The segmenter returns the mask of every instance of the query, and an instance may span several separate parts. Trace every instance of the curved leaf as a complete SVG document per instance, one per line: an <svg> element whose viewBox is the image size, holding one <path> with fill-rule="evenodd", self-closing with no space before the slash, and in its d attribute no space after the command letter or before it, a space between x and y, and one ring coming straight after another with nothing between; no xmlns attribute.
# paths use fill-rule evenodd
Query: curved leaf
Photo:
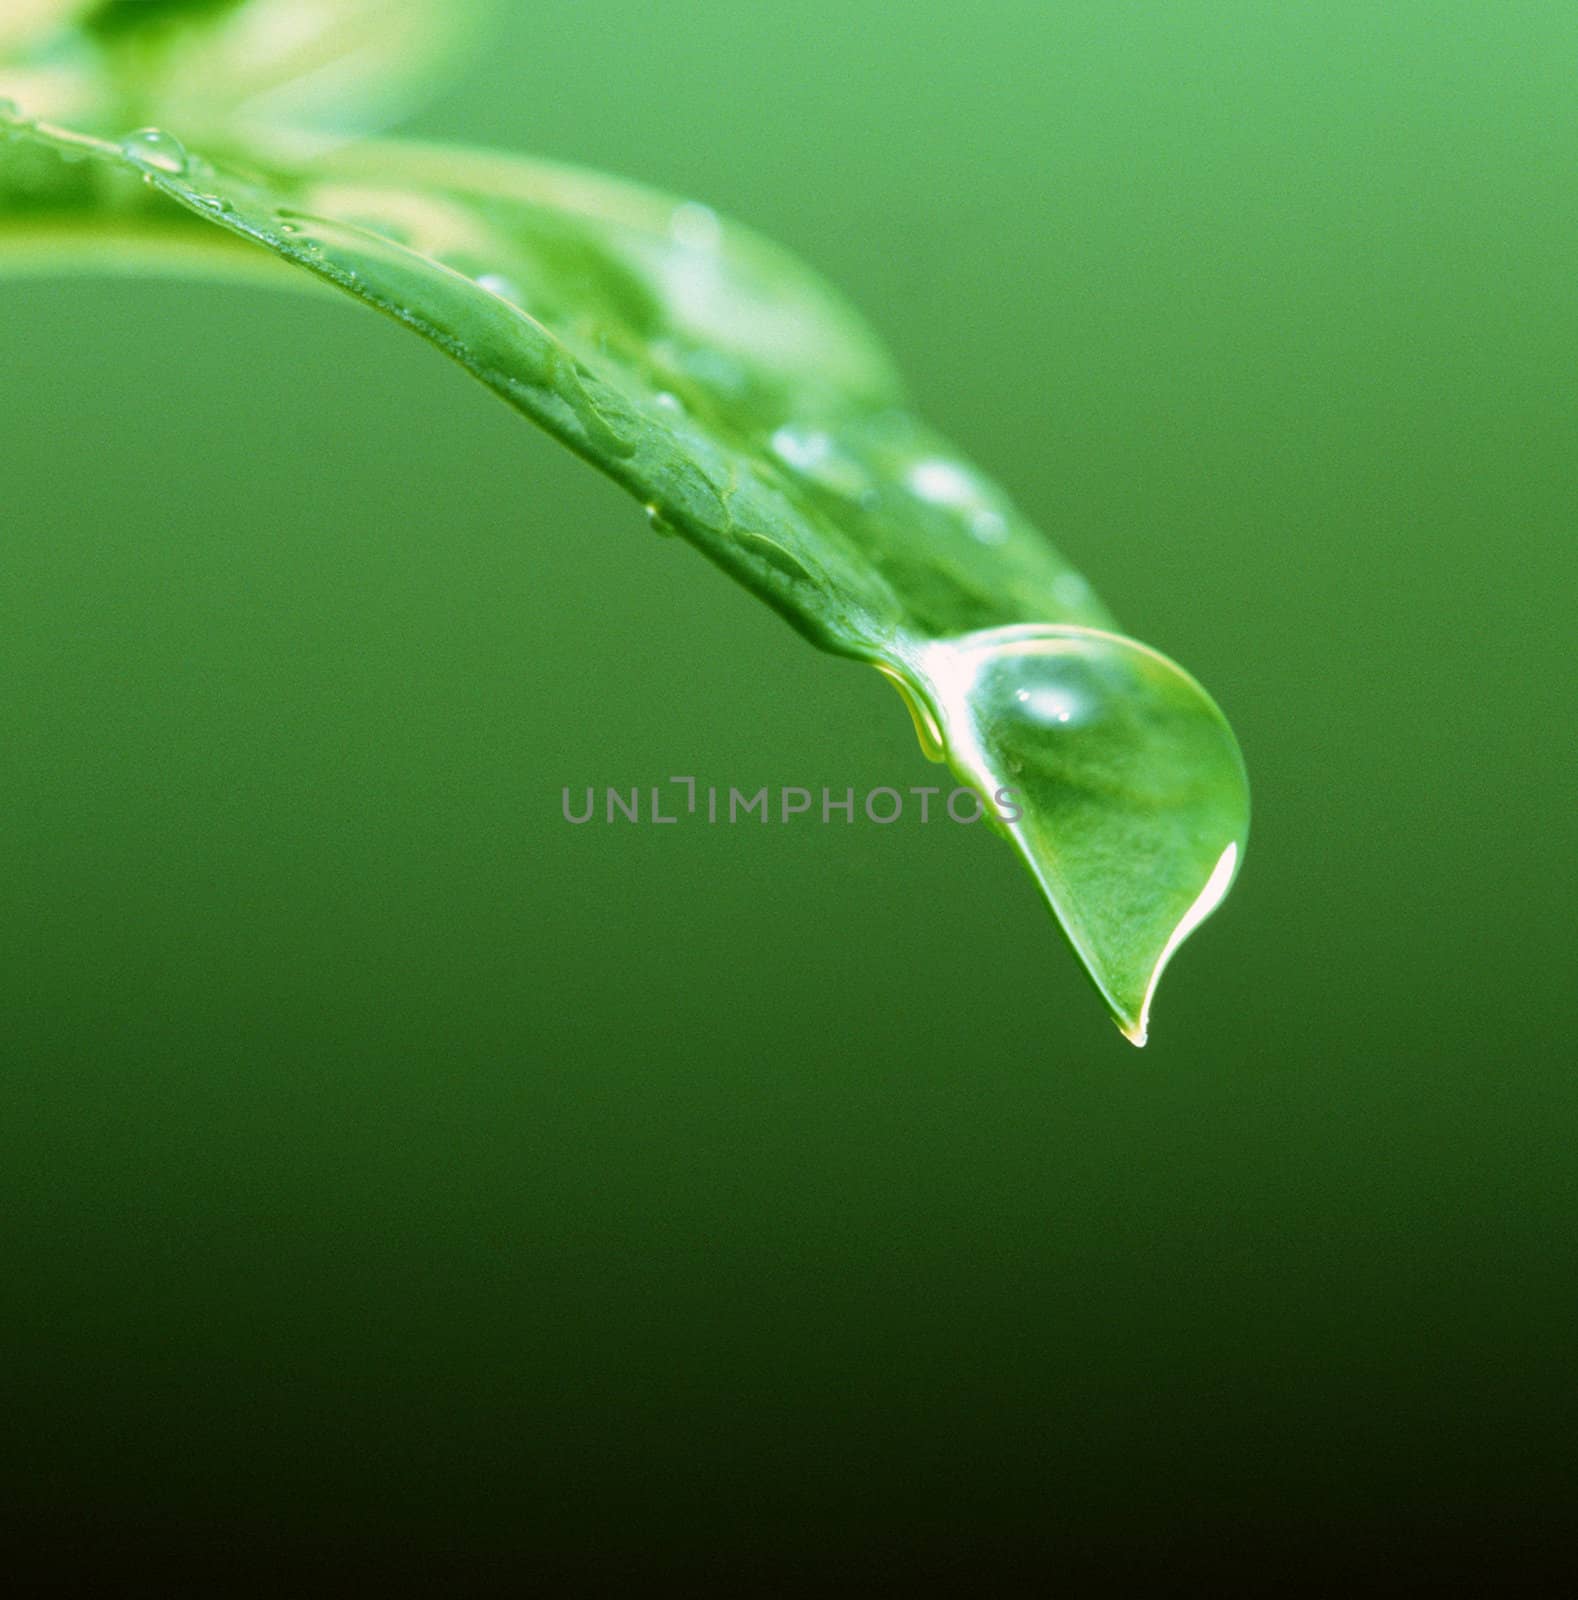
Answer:
<svg viewBox="0 0 1578 1600"><path fill-rule="evenodd" d="M126 0L5 0L22 11L0 24L0 93L27 105L34 114L68 120L78 129L104 133L155 120L227 148L257 136L275 143L288 136L297 152L384 125L432 88L435 69L454 59L475 33L492 0Z"/></svg>
<svg viewBox="0 0 1578 1600"><path fill-rule="evenodd" d="M7 0L4 10L0 12L0 55L10 57L64 29L89 9L92 0Z"/></svg>
<svg viewBox="0 0 1578 1600"><path fill-rule="evenodd" d="M989 800L1011 790L1022 814L1007 827L1120 1026L1143 1043L1155 980L1180 941L1224 895L1245 844L1248 801L1241 760L1227 725L1202 689L1170 662L1120 636L1100 601L1009 500L911 412L890 362L858 316L791 256L703 208L600 176L522 159L389 143L341 150L304 165L261 159L244 166L189 155L170 135L148 129L119 145L50 126L13 125L10 170L71 160L76 171L6 204L12 215L80 214L122 231L216 232L358 298L438 344L499 395L630 490L661 526L681 534L823 648L879 666L905 693L926 747Z"/></svg>

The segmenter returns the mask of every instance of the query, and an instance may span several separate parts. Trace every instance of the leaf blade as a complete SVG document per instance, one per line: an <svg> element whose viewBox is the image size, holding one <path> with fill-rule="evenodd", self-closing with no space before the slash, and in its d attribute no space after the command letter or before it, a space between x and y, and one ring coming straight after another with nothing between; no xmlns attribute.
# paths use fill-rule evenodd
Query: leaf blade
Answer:
<svg viewBox="0 0 1578 1600"><path fill-rule="evenodd" d="M1012 836L1100 994L1129 1038L1143 1043L1157 978L1180 941L1224 895L1247 840L1248 798L1241 757L1221 713L1187 674L1122 637L1091 590L1005 496L912 414L886 351L842 300L786 253L690 203L574 169L491 155L383 143L329 154L303 166L260 157L249 170L180 155L152 140L120 146L51 127L22 127L12 138L125 179L407 325L442 348L508 402L602 470L822 648L882 667L937 729L958 776L988 799L1012 784L1029 759L1029 811ZM1080 747L1022 726L1005 742L990 731L1018 717L1014 686L957 688L958 664L1017 630L1059 631L1088 668L1118 639L1130 674L1102 703L1096 741Z"/></svg>

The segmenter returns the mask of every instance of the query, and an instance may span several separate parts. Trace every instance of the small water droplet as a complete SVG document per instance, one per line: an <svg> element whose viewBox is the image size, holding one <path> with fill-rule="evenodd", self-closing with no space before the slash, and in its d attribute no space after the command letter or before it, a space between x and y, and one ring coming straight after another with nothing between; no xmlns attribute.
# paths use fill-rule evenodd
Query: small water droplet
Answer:
<svg viewBox="0 0 1578 1600"><path fill-rule="evenodd" d="M802 472L812 471L826 460L831 453L832 441L825 431L784 426L775 431L770 442L775 453L789 465Z"/></svg>
<svg viewBox="0 0 1578 1600"><path fill-rule="evenodd" d="M741 550L749 554L766 567L792 583L820 586L816 577L796 555L772 538L749 531L741 531L737 536L737 542Z"/></svg>
<svg viewBox="0 0 1578 1600"><path fill-rule="evenodd" d="M910 486L917 495L933 503L955 507L970 507L978 504L980 496L974 477L964 468L953 462L940 458L932 458L918 462L910 468L907 477Z"/></svg>
<svg viewBox="0 0 1578 1600"><path fill-rule="evenodd" d="M947 758L942 732L935 717L915 687L895 669L883 663L876 663L877 670L894 685L910 715L922 753L928 761L939 764Z"/></svg>
<svg viewBox="0 0 1578 1600"><path fill-rule="evenodd" d="M148 176L159 175L171 177L183 177L188 169L189 157L180 140L167 131L154 127L146 127L127 135L121 143L122 154Z"/></svg>
<svg viewBox="0 0 1578 1600"><path fill-rule="evenodd" d="M667 519L660 507L649 502L644 508L652 531L661 537L670 538L678 534L678 528Z"/></svg>
<svg viewBox="0 0 1578 1600"><path fill-rule="evenodd" d="M846 498L858 498L870 491L869 477L863 464L847 452L831 434L822 429L792 425L781 426L771 435L770 444L775 455L798 474Z"/></svg>
<svg viewBox="0 0 1578 1600"><path fill-rule="evenodd" d="M678 396L671 392L665 390L657 393L654 397L654 403L659 409L672 415L683 415L685 408Z"/></svg>
<svg viewBox="0 0 1578 1600"><path fill-rule="evenodd" d="M670 220L670 234L674 241L684 248L700 252L710 252L716 250L721 242L722 226L718 214L706 205L688 201L676 208Z"/></svg>
<svg viewBox="0 0 1578 1600"><path fill-rule="evenodd" d="M486 271L474 279L477 286L498 298L519 306L523 297L519 288L513 280L501 274Z"/></svg>

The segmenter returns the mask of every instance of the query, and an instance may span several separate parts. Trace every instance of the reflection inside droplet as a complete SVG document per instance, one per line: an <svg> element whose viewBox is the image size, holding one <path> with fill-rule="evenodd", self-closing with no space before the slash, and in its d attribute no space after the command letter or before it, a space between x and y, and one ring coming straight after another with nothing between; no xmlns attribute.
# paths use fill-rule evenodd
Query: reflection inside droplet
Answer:
<svg viewBox="0 0 1578 1600"><path fill-rule="evenodd" d="M1021 688L1015 691L1015 699L1026 706L1028 715L1051 727L1055 725L1064 726L1071 724L1083 709L1084 704L1079 696L1060 686L1039 686L1033 689Z"/></svg>

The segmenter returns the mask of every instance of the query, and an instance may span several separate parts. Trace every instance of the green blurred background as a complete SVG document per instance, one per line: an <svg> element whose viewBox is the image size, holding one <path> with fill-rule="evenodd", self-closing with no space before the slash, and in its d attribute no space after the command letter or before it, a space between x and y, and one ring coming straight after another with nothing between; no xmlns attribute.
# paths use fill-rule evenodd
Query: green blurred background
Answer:
<svg viewBox="0 0 1578 1600"><path fill-rule="evenodd" d="M0 1382L13 1532L156 1571L232 1556L446 1566L453 1586L608 1580L672 1569L760 1586L925 1568L962 1583L1011 1566L1097 1587L1143 1571L1248 1575L1346 1565L1392 1582L1548 1572L1578 1485L1573 901L1572 528L1578 497L1578 8L1561 3L870 3L550 0L510 9L494 47L414 128L610 168L701 199L799 249L874 316L929 414L1036 516L1135 633L1186 663L1234 720L1255 784L1256 830L1236 893L1172 966L1143 1053L1114 1032L1007 849L963 828L567 828L560 786L661 781L873 786L933 782L896 697L874 674L810 652L790 630L420 342L351 307L228 288L90 281L0 283L0 1295Z"/></svg>

